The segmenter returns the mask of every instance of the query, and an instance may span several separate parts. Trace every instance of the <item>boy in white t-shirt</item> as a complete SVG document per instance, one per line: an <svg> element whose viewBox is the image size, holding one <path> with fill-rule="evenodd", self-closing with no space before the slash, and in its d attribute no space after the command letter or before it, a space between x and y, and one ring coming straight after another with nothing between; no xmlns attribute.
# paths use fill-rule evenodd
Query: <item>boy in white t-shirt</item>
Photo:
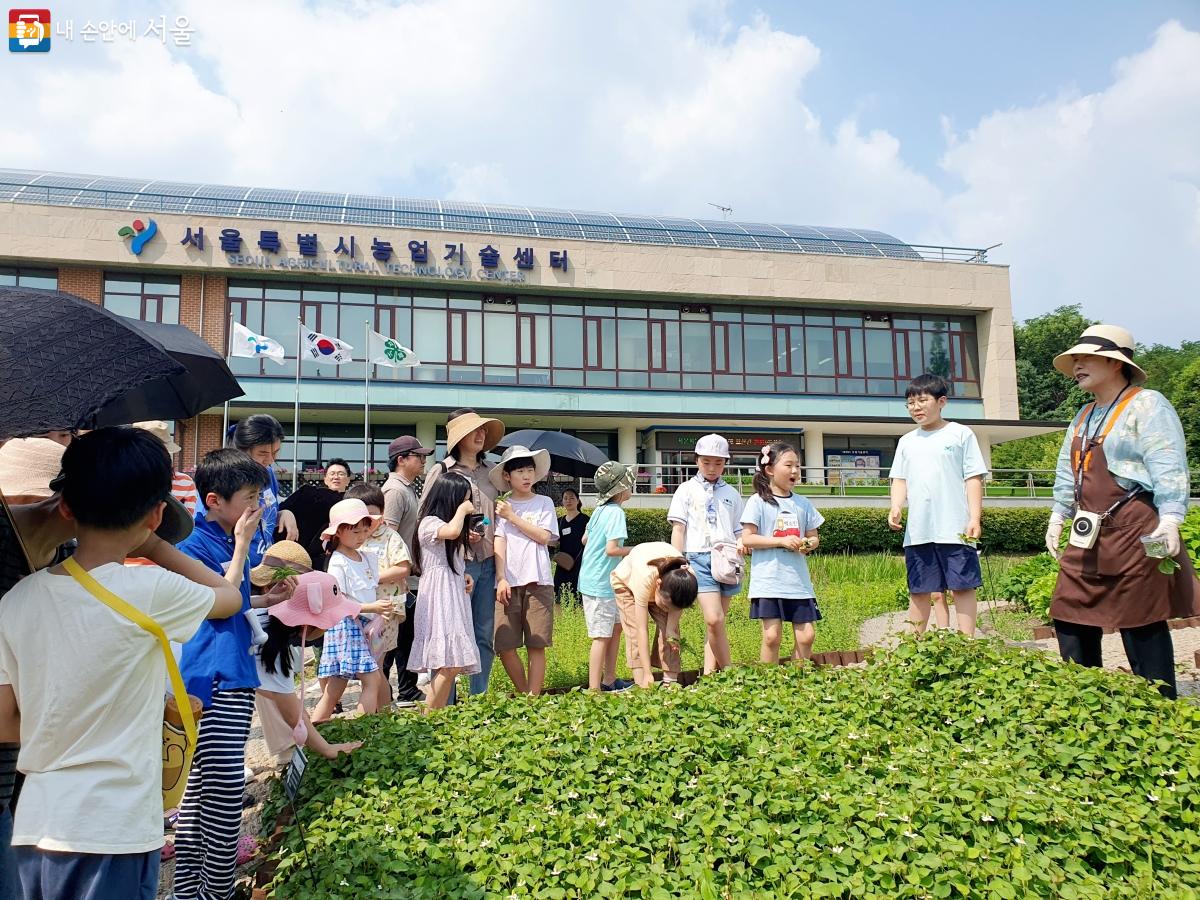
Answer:
<svg viewBox="0 0 1200 900"><path fill-rule="evenodd" d="M730 651L725 622L731 600L741 589L741 583L726 583L716 580L712 572L713 549L721 545L735 546L742 529L743 500L740 492L721 479L729 456L729 442L717 433L700 437L695 446L698 473L677 489L666 515L672 526L671 545L685 554L698 583L698 599L705 621L704 674L725 668L730 664Z"/></svg>
<svg viewBox="0 0 1200 900"><path fill-rule="evenodd" d="M958 631L973 636L976 622L976 591L982 584L978 554L972 544L980 538L984 474L988 471L974 433L964 425L947 421L941 416L947 402L948 385L939 375L923 374L912 381L906 392L908 411L919 427L900 438L891 469L891 507L887 521L893 530L905 529L904 544L910 596L909 621L915 633L923 633L929 620L933 592L953 591ZM902 509L907 499L909 511L906 527L901 525Z"/></svg>
<svg viewBox="0 0 1200 900"><path fill-rule="evenodd" d="M0 722L19 724L22 746L17 768L27 776L16 811L13 842L24 897L155 898L162 844L161 739L166 668L163 651L154 636L95 597L60 564L27 577L8 593L0 607ZM186 642L206 618L226 618L241 609L239 588L170 546L187 535L189 516L170 498L173 470L166 448L153 435L131 428L106 428L84 435L69 446L62 458L61 508L75 524L79 543L73 560L104 587L157 622L171 641ZM257 514L240 523L236 544L244 558L257 520ZM128 555L146 557L157 566L127 567L122 564Z"/></svg>
<svg viewBox="0 0 1200 900"><path fill-rule="evenodd" d="M550 466L549 453L544 450L532 451L515 444L506 450L499 464L490 470L489 479L498 492L511 491L507 499L498 499L495 508L498 521L495 532L496 588L494 647L517 691L540 696L545 681L546 651L553 642L554 592L548 544L559 536L555 507L549 497L533 494L533 486L548 475ZM523 665L516 650L523 646L527 649L528 671Z"/></svg>

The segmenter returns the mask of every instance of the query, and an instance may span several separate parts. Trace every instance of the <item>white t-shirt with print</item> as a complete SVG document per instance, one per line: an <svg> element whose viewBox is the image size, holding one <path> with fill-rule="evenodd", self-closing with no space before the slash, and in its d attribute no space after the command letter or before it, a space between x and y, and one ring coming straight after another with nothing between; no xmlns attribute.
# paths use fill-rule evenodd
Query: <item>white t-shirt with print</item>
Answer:
<svg viewBox="0 0 1200 900"><path fill-rule="evenodd" d="M687 481L676 490L667 513L668 522L685 524L685 552L690 553L710 552L715 542L734 542L742 530L741 518L743 510L743 499L738 491L721 479L712 485L698 475ZM710 521L710 494L712 499L712 517L716 521Z"/></svg>
<svg viewBox="0 0 1200 900"><path fill-rule="evenodd" d="M43 850L96 854L146 853L163 846L161 789L163 696L167 675L162 651L156 638L94 597L71 577L42 570L21 581L0 603L0 684L12 684L21 713L21 745L17 769L27 774L14 824L13 845L34 845ZM91 570L92 576L113 593L158 622L169 639L183 643L193 636L215 603L215 591L159 567L128 567L111 562Z"/></svg>
<svg viewBox="0 0 1200 900"><path fill-rule="evenodd" d="M949 422L933 432L918 428L900 437L889 477L906 480L908 509L904 547L929 543L962 544L961 537L970 519L964 482L974 476L986 474L988 470L973 431L958 422Z"/></svg>

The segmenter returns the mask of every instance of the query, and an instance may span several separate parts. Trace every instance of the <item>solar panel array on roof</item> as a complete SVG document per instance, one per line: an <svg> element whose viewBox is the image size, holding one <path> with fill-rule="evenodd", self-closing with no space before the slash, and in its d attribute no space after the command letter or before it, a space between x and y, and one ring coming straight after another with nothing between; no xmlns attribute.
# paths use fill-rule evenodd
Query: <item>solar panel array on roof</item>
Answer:
<svg viewBox="0 0 1200 900"><path fill-rule="evenodd" d="M986 261L982 251L938 247L925 254L885 233L874 230L834 228L631 215L361 195L114 178L14 169L0 169L0 201L78 207L118 208L148 213L158 211L209 216L307 222L326 222L522 236L695 247L708 247L914 259L931 258Z"/></svg>

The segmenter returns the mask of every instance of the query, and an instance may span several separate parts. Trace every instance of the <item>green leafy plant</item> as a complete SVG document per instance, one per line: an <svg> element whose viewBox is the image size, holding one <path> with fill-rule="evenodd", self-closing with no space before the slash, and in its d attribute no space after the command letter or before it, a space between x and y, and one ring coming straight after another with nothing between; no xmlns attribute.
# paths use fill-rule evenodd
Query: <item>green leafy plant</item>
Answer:
<svg viewBox="0 0 1200 900"><path fill-rule="evenodd" d="M298 577L300 573L296 570L288 566L278 566L273 569L271 576L272 583L276 583L281 582L290 577Z"/></svg>
<svg viewBox="0 0 1200 900"><path fill-rule="evenodd" d="M323 730L331 740L362 739L362 749L333 761L311 759L299 802L306 843L295 824L284 832L273 889L282 898L437 897L687 897L1189 897L1200 879L1200 707L1165 700L1145 681L953 634L906 641L864 668L758 667L731 669L687 689L532 698L484 695L426 717L388 714L332 723Z"/></svg>

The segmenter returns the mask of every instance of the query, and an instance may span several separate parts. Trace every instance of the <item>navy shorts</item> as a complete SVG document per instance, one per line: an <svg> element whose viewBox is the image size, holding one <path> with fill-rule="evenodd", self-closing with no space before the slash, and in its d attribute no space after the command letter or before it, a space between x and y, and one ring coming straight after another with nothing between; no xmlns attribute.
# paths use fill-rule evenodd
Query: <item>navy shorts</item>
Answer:
<svg viewBox="0 0 1200 900"><path fill-rule="evenodd" d="M162 849L142 853L122 854L92 854L46 851L25 845L14 847L24 897L71 898L78 900L152 900L156 897Z"/></svg>
<svg viewBox="0 0 1200 900"><path fill-rule="evenodd" d="M966 590L979 588L982 584L982 579L978 552L967 545L928 543L905 547L905 558L909 591L913 594L920 594L950 590Z"/></svg>
<svg viewBox="0 0 1200 900"><path fill-rule="evenodd" d="M813 623L820 619L821 615L815 599L771 598L755 598L751 600L749 618L754 619L779 619L795 624Z"/></svg>

